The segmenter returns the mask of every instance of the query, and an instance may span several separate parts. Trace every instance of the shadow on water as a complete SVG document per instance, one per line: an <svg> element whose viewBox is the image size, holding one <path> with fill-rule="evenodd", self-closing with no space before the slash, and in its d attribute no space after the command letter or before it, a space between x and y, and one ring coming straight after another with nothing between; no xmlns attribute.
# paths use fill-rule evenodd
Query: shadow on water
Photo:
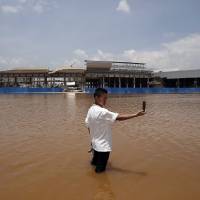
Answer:
<svg viewBox="0 0 200 200"><path fill-rule="evenodd" d="M141 171L137 171L123 168L115 166L112 165L110 161L109 163L108 161L107 168L108 173L109 171L111 172L115 172L119 173L117 172L124 174L135 175L142 176L146 176L148 175L147 172Z"/></svg>
<svg viewBox="0 0 200 200"><path fill-rule="evenodd" d="M122 173L130 174L142 176L147 176L147 173L145 172L135 171L127 169L125 169L113 166L109 166L111 167L108 167L107 171L112 171Z"/></svg>

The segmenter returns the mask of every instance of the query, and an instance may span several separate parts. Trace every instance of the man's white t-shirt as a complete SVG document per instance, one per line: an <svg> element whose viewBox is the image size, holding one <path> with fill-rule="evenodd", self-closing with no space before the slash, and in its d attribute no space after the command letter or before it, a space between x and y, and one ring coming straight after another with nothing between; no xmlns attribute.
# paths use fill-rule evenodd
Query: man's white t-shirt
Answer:
<svg viewBox="0 0 200 200"><path fill-rule="evenodd" d="M112 149L112 134L111 127L114 122L119 114L119 113L109 111L109 110L100 106L96 104L93 104L89 109L86 117L85 120L86 127L90 129L90 134L92 142L92 146L94 150L101 152L105 152L113 150Z"/></svg>

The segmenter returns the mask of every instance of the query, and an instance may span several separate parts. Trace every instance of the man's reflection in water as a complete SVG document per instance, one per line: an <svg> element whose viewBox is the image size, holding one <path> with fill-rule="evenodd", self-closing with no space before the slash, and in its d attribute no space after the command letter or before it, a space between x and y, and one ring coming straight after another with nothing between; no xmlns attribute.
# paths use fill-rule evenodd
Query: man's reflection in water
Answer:
<svg viewBox="0 0 200 200"><path fill-rule="evenodd" d="M116 199L112 189L112 185L110 181L107 173L101 173L103 174L99 174L98 176L94 174L94 177L97 183L97 188L94 194L94 195L93 199L96 200L112 200Z"/></svg>
<svg viewBox="0 0 200 200"><path fill-rule="evenodd" d="M116 197L113 191L113 186L111 181L110 180L111 176L115 174L121 174L123 177L126 176L132 177L134 181L132 181L136 183L142 179L143 178L147 176L147 173L142 171L136 171L125 169L115 166L113 166L109 161L107 171L97 175L94 171L90 171L89 174L94 180L97 185L96 190L95 188L93 199L96 200L112 200L116 199ZM112 175L111 174L112 171Z"/></svg>

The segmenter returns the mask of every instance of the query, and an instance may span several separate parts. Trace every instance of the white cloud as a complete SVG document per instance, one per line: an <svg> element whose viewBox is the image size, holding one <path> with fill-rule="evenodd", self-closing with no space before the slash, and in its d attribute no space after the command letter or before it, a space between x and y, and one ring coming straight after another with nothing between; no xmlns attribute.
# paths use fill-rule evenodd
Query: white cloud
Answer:
<svg viewBox="0 0 200 200"><path fill-rule="evenodd" d="M69 60L68 59L64 61L64 67L66 64L66 66L83 67L84 65L84 60L78 58L74 58Z"/></svg>
<svg viewBox="0 0 200 200"><path fill-rule="evenodd" d="M92 60L113 60L115 56L111 53L107 52L103 52L102 50L98 49L96 54L92 56L91 57Z"/></svg>
<svg viewBox="0 0 200 200"><path fill-rule="evenodd" d="M166 38L171 39L175 38L176 34L175 32L167 32L163 34L163 37Z"/></svg>
<svg viewBox="0 0 200 200"><path fill-rule="evenodd" d="M1 5L0 7L0 11L2 11L4 13L19 13L20 11L31 10L35 12L40 14L44 12L45 11L49 10L56 7L57 5L55 0L18 0L13 4L9 4Z"/></svg>
<svg viewBox="0 0 200 200"><path fill-rule="evenodd" d="M118 5L116 9L117 11L121 11L126 13L130 13L130 7L127 0L121 0Z"/></svg>
<svg viewBox="0 0 200 200"><path fill-rule="evenodd" d="M39 14L44 12L45 11L49 10L56 7L57 5L57 4L55 0L34 0L32 3L32 8L35 12L39 13Z"/></svg>
<svg viewBox="0 0 200 200"><path fill-rule="evenodd" d="M138 51L134 49L128 49L118 53L119 54L115 54L111 52L106 52L99 49L93 54L88 54L85 50L81 49L77 49L73 51L73 55L71 59L68 59L63 62L61 61L56 61L57 66L64 64L65 65L70 65L82 67L84 66L84 59L95 60L109 60L124 61L139 62L143 62L147 64L146 66L153 69L157 71L160 70L166 71L169 70L173 70L196 69L200 69L200 34L193 34L186 37L181 38L175 41L161 44L160 50L144 51ZM29 60L25 58L13 57L15 58L9 57L5 58L0 56L0 66L5 67L30 66L34 66L37 62L37 66L40 61L37 59Z"/></svg>
<svg viewBox="0 0 200 200"><path fill-rule="evenodd" d="M148 64L149 66L153 66L157 68L158 69L164 70L185 69L191 69L200 68L200 34L193 34L186 37L180 39L176 41L162 44L162 47L160 51L152 51L138 52L137 55L140 59L145 60Z"/></svg>
<svg viewBox="0 0 200 200"><path fill-rule="evenodd" d="M75 53L73 54L82 59L87 59L88 57L87 53L83 50L81 49L76 49L76 51L75 49L73 53Z"/></svg>
<svg viewBox="0 0 200 200"><path fill-rule="evenodd" d="M89 56L88 55L84 50L80 49L75 49L73 52L73 58L69 60L67 58L64 62L64 65L73 66L79 67L83 67L84 65L84 60L88 59Z"/></svg>
<svg viewBox="0 0 200 200"><path fill-rule="evenodd" d="M2 68L4 64L5 66L7 63L6 59L2 57L0 57L0 65Z"/></svg>
<svg viewBox="0 0 200 200"><path fill-rule="evenodd" d="M16 6L6 5L2 5L1 8L0 8L3 13L10 13L14 14L19 12L22 8L21 6Z"/></svg>
<svg viewBox="0 0 200 200"><path fill-rule="evenodd" d="M1 70L6 69L8 69L21 66L25 66L30 65L28 61L21 57L11 57L13 58L8 57L4 57L0 56L0 68Z"/></svg>
<svg viewBox="0 0 200 200"><path fill-rule="evenodd" d="M96 54L89 55L83 50L76 50L74 55L73 62L83 66L83 59L78 55L87 55L86 58L93 60L110 60L123 61L138 62L142 62L146 63L146 66L155 70L161 70L165 71L170 70L174 70L195 69L200 68L200 34L193 34L188 36L172 42L162 44L160 50L146 51L137 51L133 49L125 50L118 54L114 54L110 52L105 52L101 50L97 50Z"/></svg>
<svg viewBox="0 0 200 200"><path fill-rule="evenodd" d="M43 13L44 12L44 8L42 4L37 4L33 6L33 10L37 12L38 13Z"/></svg>
<svg viewBox="0 0 200 200"><path fill-rule="evenodd" d="M29 0L17 0L21 3L25 3Z"/></svg>

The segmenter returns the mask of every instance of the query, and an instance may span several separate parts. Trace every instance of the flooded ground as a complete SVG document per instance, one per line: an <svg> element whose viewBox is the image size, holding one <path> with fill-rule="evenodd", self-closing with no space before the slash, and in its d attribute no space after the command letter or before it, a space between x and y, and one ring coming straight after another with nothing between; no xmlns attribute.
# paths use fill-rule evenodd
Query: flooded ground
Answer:
<svg viewBox="0 0 200 200"><path fill-rule="evenodd" d="M113 111L123 113L137 112L140 108L143 100L147 100L147 114L142 117L121 122L117 121L113 126L113 150L110 156L107 173L96 174L89 163L91 154L87 153L90 144L88 132L85 126L84 121L88 108L93 102L92 96L81 94L47 94L19 95L0 95L0 200L78 200L82 199L87 200L109 200L113 199L130 200L200 200L200 94L181 94L155 95L110 96L107 107Z"/></svg>

